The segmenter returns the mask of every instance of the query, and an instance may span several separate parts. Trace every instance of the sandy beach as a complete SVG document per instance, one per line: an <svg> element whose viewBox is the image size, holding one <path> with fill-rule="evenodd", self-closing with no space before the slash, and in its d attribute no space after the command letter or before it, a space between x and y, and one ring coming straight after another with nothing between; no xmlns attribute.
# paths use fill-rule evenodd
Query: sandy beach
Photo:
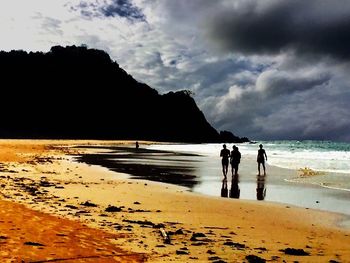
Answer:
<svg viewBox="0 0 350 263"><path fill-rule="evenodd" d="M0 213L0 262L189 262L193 261L206 262L263 262L267 261L282 262L350 262L350 229L339 227L339 222L346 219L342 215L315 210L273 203L211 197L189 192L183 187L147 181L128 179L125 175L112 172L103 167L74 162L71 155L80 152L95 150L82 148L71 148L75 145L94 145L109 144L133 146L135 142L6 140L0 140L0 157L1 167L0 176L1 190Z"/></svg>

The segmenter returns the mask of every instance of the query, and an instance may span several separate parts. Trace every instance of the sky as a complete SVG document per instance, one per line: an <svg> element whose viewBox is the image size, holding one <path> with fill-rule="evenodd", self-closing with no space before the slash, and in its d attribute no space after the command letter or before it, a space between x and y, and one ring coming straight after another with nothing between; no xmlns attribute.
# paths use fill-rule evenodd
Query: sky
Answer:
<svg viewBox="0 0 350 263"><path fill-rule="evenodd" d="M52 45L83 45L104 50L123 68L136 79L147 84L161 93L186 89L191 91L197 104L213 127L219 130L228 130L241 137L245 136L254 140L266 140L281 139L350 141L350 1L344 0L155 0L0 0L0 50L49 51Z"/></svg>

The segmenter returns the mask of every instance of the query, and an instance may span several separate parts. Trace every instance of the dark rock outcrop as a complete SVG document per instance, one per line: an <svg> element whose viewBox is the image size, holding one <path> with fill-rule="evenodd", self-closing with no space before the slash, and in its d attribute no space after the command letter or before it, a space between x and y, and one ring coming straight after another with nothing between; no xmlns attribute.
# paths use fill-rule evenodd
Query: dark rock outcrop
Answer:
<svg viewBox="0 0 350 263"><path fill-rule="evenodd" d="M71 46L67 47L55 46L48 53L16 51L7 52L1 51L0 56L1 98L0 108L3 117L0 123L0 138L33 138L112 139L127 139L190 142L221 142L223 137L209 124L189 93L185 91L173 92L161 95L155 90L143 83L139 83L126 72L103 51L80 46Z"/></svg>
<svg viewBox="0 0 350 263"><path fill-rule="evenodd" d="M220 140L221 142L232 143L239 143L250 142L250 140L246 137L241 137L243 138L234 135L232 132L228 131L220 131L219 137L220 135Z"/></svg>

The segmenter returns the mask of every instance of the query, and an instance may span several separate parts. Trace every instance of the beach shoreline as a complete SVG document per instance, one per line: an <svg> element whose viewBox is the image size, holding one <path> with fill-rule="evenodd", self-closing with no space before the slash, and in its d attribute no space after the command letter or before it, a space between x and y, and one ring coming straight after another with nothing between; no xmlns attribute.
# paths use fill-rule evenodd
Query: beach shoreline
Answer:
<svg viewBox="0 0 350 263"><path fill-rule="evenodd" d="M311 170L303 171L283 168L267 164L267 176L257 176L256 156L243 154L239 170L237 178L232 178L230 170L225 185L224 183L221 169L220 158L212 153L208 155L194 149L199 150L197 145L177 144L177 149L168 149L175 145L164 145L154 144L149 146L145 145L142 149L136 150L132 147L111 147L105 146L93 147L93 153L84 154L74 158L75 160L93 165L100 165L116 172L126 172L130 174L129 178L163 182L175 185L186 186L188 191L211 196L233 198L244 200L262 200L301 207L345 214L349 216L348 202L350 198L350 192L324 187L314 181L323 181L326 175ZM216 147L218 151L222 145L213 144L209 147ZM181 145L185 150L181 151Z"/></svg>
<svg viewBox="0 0 350 263"><path fill-rule="evenodd" d="M248 201L211 197L189 192L182 187L140 180L128 179L104 168L73 162L68 155L78 153L81 149L69 148L74 145L90 144L111 144L132 146L135 142L67 141L5 141L0 142L1 149L7 152L0 155L2 165L1 178L3 199L22 204L31 209L82 223L92 228L111 234L118 234L122 237L112 239L114 245L128 252L137 254L136 261L163 262L173 261L177 262L222 260L227 262L248 260L245 257L259 257L267 260L308 262L321 261L327 262L331 260L342 262L350 261L350 230L338 227L339 222L345 219L344 215L267 202ZM161 228L170 235L171 245L166 243L161 233ZM303 250L309 256L289 255ZM20 157L14 159L12 150L22 153ZM118 262L116 258L108 262ZM29 150L24 154L24 148Z"/></svg>

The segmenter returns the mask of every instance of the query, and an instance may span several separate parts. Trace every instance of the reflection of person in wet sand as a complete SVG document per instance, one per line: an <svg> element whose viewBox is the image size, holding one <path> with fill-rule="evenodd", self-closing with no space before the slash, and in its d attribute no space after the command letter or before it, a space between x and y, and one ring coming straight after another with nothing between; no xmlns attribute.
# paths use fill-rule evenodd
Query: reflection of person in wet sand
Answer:
<svg viewBox="0 0 350 263"><path fill-rule="evenodd" d="M228 192L227 183L227 179L223 179L222 184L221 193L221 197L228 197Z"/></svg>
<svg viewBox="0 0 350 263"><path fill-rule="evenodd" d="M239 198L240 196L240 189L238 184L239 182L239 178L238 174L232 177L232 181L231 186L230 193L229 197L232 198Z"/></svg>
<svg viewBox="0 0 350 263"><path fill-rule="evenodd" d="M220 153L220 157L222 157L222 167L223 175L226 180L227 177L228 168L229 162L230 152L227 148L226 150L226 146L224 143L223 148Z"/></svg>
<svg viewBox="0 0 350 263"><path fill-rule="evenodd" d="M231 152L230 159L232 175L233 177L234 175L237 176L238 174L238 168L240 161L241 157L241 153L239 151L237 146L233 146L233 150Z"/></svg>
<svg viewBox="0 0 350 263"><path fill-rule="evenodd" d="M257 200L264 200L266 196L265 179L265 175L263 176L257 176L257 186L256 190L257 194Z"/></svg>
<svg viewBox="0 0 350 263"><path fill-rule="evenodd" d="M260 175L260 165L264 166L263 167L264 173L264 175L266 175L265 160L265 158L267 162L267 156L262 144L259 145L260 149L259 148L257 158L258 166L258 175Z"/></svg>

